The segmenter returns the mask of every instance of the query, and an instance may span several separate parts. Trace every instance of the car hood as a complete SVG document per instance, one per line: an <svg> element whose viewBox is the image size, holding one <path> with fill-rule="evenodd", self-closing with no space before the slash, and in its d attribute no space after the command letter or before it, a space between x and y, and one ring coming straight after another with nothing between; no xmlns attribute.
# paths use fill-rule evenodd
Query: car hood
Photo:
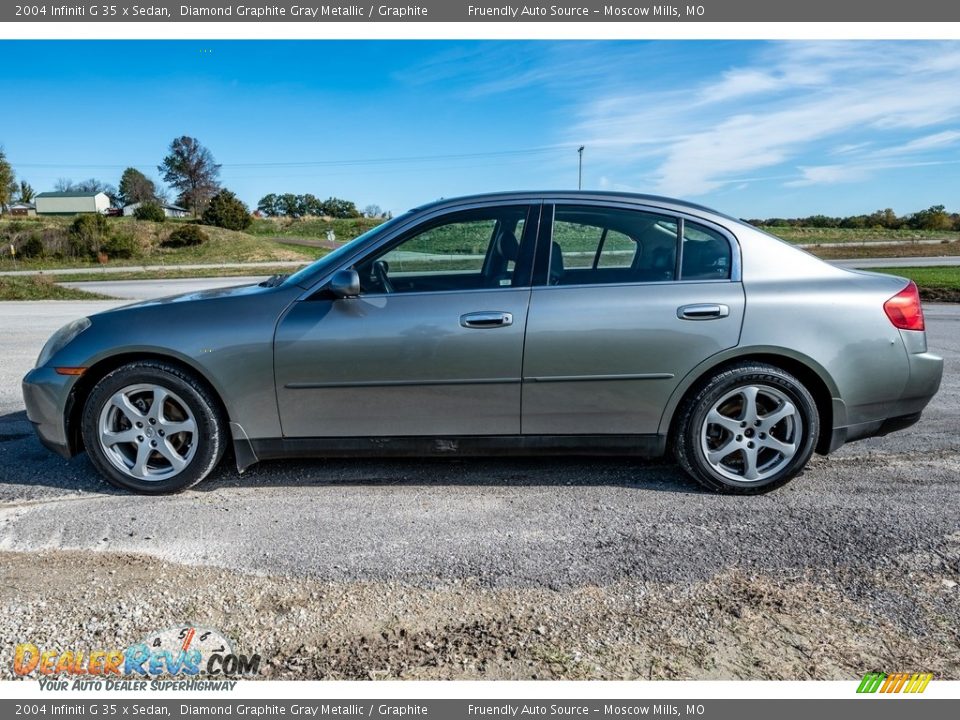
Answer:
<svg viewBox="0 0 960 720"><path fill-rule="evenodd" d="M268 293L274 288L269 288L256 284L242 285L188 292L169 296L135 302L106 311L113 312L172 304L198 302L235 297L247 297L255 294Z"/></svg>

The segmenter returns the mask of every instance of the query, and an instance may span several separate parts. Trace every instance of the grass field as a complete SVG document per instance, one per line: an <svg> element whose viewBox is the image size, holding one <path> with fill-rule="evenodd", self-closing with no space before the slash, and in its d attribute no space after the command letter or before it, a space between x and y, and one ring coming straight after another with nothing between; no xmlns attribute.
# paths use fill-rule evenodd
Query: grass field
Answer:
<svg viewBox="0 0 960 720"><path fill-rule="evenodd" d="M364 218L344 219L302 218L259 218L247 229L247 233L258 237L283 239L284 238L325 240L330 229L334 232L336 243L342 243L348 241L382 223L383 219Z"/></svg>
<svg viewBox="0 0 960 720"><path fill-rule="evenodd" d="M894 230L882 228L872 229L789 227L778 227L763 227L762 229L789 242L800 244L841 243L863 243L896 241L906 243L921 240L940 240L955 241L960 239L960 231L933 231L902 229Z"/></svg>
<svg viewBox="0 0 960 720"><path fill-rule="evenodd" d="M960 302L960 267L941 266L917 268L902 267L875 269L876 272L906 277L913 280L918 286L922 299L929 301L942 302Z"/></svg>
<svg viewBox="0 0 960 720"><path fill-rule="evenodd" d="M80 271L72 273L43 276L48 277L54 282L81 282L94 281L101 282L116 281L201 278L251 276L268 276L276 274L286 274L294 272L299 268L283 264L282 266L266 266L219 268L191 268L141 271L135 270L105 273L96 271Z"/></svg>
<svg viewBox="0 0 960 720"><path fill-rule="evenodd" d="M885 257L895 258L955 256L960 255L960 241L948 241L935 244L903 244L878 246L874 244L850 244L839 246L804 248L812 254L825 260Z"/></svg>
<svg viewBox="0 0 960 720"><path fill-rule="evenodd" d="M163 223L140 221L129 218L108 218L110 230L133 236L135 251L131 258L109 258L107 264L117 266L151 264L185 264L231 262L310 261L329 251L322 248L310 248L284 244L248 234L214 227L202 226L210 240L198 246L178 248L163 247L162 243L180 223L171 219ZM55 246L64 244L71 218L45 218L17 220L0 220L0 270L97 267L97 259L71 257L65 254L38 258L12 257L9 250L11 244L20 247L33 234L44 237L46 245Z"/></svg>
<svg viewBox="0 0 960 720"><path fill-rule="evenodd" d="M16 277L0 277L0 301L17 300L83 300L112 299L107 296L64 287L55 283L50 277L38 276Z"/></svg>

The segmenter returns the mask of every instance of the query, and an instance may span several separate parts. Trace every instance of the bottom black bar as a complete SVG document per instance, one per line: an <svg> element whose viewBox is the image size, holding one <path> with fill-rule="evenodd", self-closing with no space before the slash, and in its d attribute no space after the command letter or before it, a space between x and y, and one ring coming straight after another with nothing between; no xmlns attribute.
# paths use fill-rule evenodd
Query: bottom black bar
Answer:
<svg viewBox="0 0 960 720"><path fill-rule="evenodd" d="M928 699L920 697L867 695L849 699L813 700L768 699L662 700L467 700L453 699L431 700L271 700L147 699L137 700L104 698L96 700L0 700L0 717L171 718L230 717L271 718L313 718L317 720L334 720L370 718L431 718L438 720L561 718L701 718L713 720L797 720L841 718L845 720L900 720L907 712L910 720L929 720L960 716L960 700Z"/></svg>

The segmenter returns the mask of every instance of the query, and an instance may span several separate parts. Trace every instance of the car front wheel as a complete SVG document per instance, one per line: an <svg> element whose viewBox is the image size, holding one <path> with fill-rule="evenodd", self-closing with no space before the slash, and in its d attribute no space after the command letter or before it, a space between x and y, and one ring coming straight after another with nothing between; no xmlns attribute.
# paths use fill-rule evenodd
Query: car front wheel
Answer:
<svg viewBox="0 0 960 720"><path fill-rule="evenodd" d="M814 399L799 380L780 368L762 363L744 363L727 368L712 377L685 401L680 410L674 444L674 453L680 466L701 484L711 490L736 494L759 494L781 486L800 473L812 455L819 432L819 417Z"/></svg>
<svg viewBox="0 0 960 720"><path fill-rule="evenodd" d="M108 374L97 383L86 400L82 417L82 434L87 453L97 470L113 485L143 493L157 494L181 491L197 483L209 474L219 461L224 451L224 424L216 401L206 386L190 373L174 365L157 361L142 361L124 365Z"/></svg>

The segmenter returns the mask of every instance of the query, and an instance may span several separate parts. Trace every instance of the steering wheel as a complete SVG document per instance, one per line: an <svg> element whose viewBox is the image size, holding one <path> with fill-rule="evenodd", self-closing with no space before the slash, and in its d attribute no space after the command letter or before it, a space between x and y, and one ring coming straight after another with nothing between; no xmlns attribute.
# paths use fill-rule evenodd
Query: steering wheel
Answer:
<svg viewBox="0 0 960 720"><path fill-rule="evenodd" d="M387 262L383 260L379 260L374 263L372 268L375 279L385 293L394 293L395 289L388 276L389 266Z"/></svg>

